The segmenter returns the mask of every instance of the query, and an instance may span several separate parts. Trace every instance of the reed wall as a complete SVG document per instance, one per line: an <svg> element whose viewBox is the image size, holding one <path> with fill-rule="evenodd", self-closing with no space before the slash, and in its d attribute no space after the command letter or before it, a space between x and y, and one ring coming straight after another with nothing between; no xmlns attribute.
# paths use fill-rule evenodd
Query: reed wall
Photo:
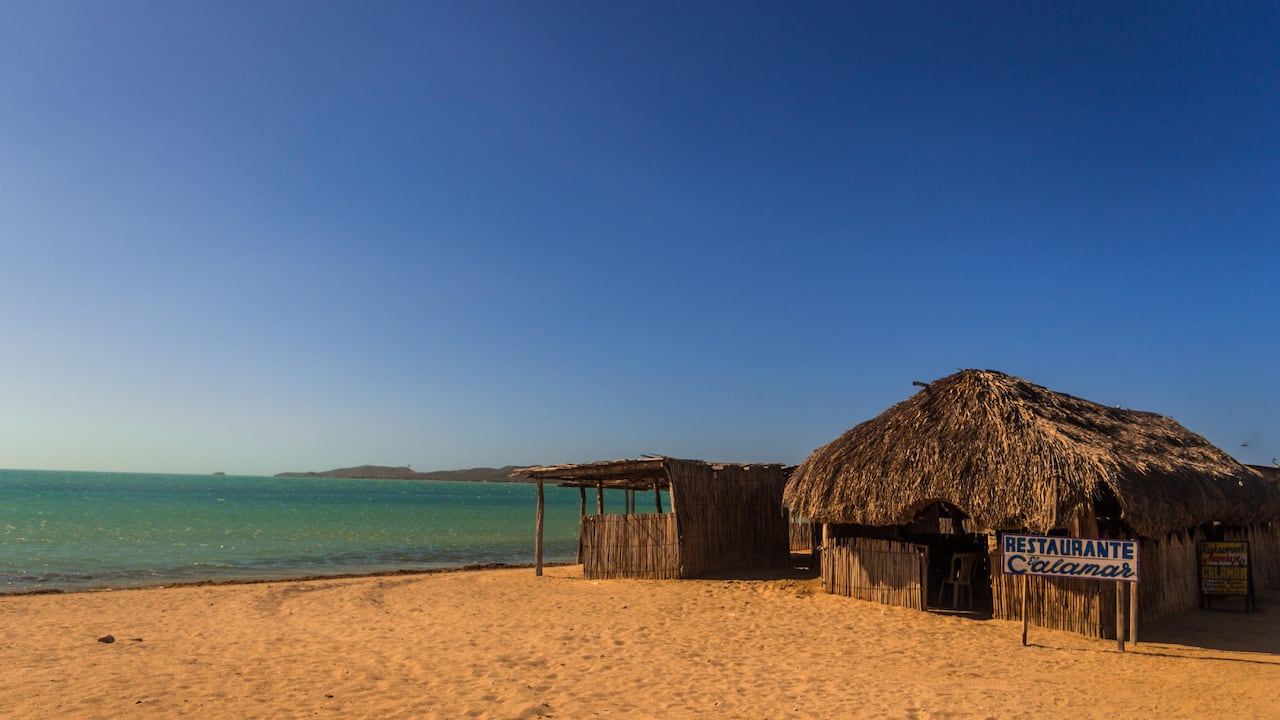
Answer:
<svg viewBox="0 0 1280 720"><path fill-rule="evenodd" d="M672 490L671 503L679 529L680 551L680 577L698 577L706 574L733 570L781 569L789 565L788 520L781 499L785 479L780 466L725 466L718 468L698 462L669 459L667 463Z"/></svg>
<svg viewBox="0 0 1280 720"><path fill-rule="evenodd" d="M1154 620L1198 607L1199 601L1198 566L1198 534L1194 531L1173 533L1159 540L1142 540L1140 554L1140 581L1137 585L1139 602L1138 611L1140 623Z"/></svg>
<svg viewBox="0 0 1280 720"><path fill-rule="evenodd" d="M619 578L666 579L679 577L680 559L680 547L676 517L669 513L657 514L607 515L587 515L582 517L580 526L581 554L585 577L592 579Z"/></svg>
<svg viewBox="0 0 1280 720"><path fill-rule="evenodd" d="M791 518L789 522L789 548L791 552L811 552L814 547L813 535L814 527L808 520Z"/></svg>
<svg viewBox="0 0 1280 720"><path fill-rule="evenodd" d="M1250 544L1251 563L1255 588L1280 588L1280 523L1273 523L1252 526L1244 530L1228 531L1225 538L1229 540L1247 540Z"/></svg>
<svg viewBox="0 0 1280 720"><path fill-rule="evenodd" d="M879 603L922 610L926 608L928 567L927 548L909 543L863 538L841 538L831 540L822 548L821 571L823 588L826 592Z"/></svg>

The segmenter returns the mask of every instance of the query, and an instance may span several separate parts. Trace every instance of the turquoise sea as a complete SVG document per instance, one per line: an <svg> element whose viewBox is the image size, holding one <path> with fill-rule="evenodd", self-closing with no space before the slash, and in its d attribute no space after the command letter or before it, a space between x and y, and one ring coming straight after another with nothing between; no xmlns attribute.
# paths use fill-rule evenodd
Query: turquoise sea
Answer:
<svg viewBox="0 0 1280 720"><path fill-rule="evenodd" d="M454 567L479 563L532 563L534 558L536 486L524 484L478 483L0 470L0 592L117 588L210 580L245 580ZM578 490L548 486L544 561L573 561L577 546Z"/></svg>

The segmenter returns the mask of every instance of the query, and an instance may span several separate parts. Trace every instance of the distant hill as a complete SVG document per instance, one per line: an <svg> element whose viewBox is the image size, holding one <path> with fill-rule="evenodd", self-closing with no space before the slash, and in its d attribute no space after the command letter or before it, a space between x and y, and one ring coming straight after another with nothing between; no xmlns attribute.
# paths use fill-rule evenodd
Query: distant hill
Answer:
<svg viewBox="0 0 1280 720"><path fill-rule="evenodd" d="M390 479L413 480L469 482L523 482L509 477L516 466L508 466L500 468L475 468L443 471L417 472L408 467L398 467L366 465L356 467L342 468L318 472L284 472L276 474L275 477L317 477L355 479Z"/></svg>

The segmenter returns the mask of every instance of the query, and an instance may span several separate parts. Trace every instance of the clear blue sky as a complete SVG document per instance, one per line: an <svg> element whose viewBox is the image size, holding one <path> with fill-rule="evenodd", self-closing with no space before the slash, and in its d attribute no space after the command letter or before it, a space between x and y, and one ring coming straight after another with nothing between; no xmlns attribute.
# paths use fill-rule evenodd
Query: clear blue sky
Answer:
<svg viewBox="0 0 1280 720"><path fill-rule="evenodd" d="M430 469L599 460L650 453L728 461L798 462L818 446L959 367L993 368L1094 401L1168 414L1249 463L1280 456L1280 15L1274 2L691 3L687 2L17 2L0 5L0 467L263 474L371 463Z"/></svg>

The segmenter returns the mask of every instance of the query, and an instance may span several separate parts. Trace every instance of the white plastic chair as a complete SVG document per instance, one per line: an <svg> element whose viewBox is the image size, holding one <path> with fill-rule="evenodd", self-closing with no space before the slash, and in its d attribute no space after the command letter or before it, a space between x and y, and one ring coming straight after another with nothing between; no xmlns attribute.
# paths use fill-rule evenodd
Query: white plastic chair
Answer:
<svg viewBox="0 0 1280 720"><path fill-rule="evenodd" d="M950 572L940 587L939 600L944 595L948 585L952 586L952 608L959 609L961 596L965 598L965 609L971 609L973 602L972 588L970 579L974 562L976 557L974 553L956 553L952 555Z"/></svg>

